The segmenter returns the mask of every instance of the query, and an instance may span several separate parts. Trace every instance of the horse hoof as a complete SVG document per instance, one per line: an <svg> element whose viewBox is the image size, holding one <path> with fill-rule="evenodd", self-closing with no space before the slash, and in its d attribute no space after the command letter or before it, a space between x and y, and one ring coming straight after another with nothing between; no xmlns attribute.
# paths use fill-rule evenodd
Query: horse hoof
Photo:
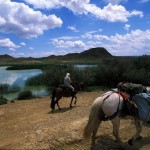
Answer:
<svg viewBox="0 0 150 150"><path fill-rule="evenodd" d="M140 140L144 137L140 136L136 139L139 140Z"/></svg>
<svg viewBox="0 0 150 150"><path fill-rule="evenodd" d="M133 145L133 139L129 139L131 140L128 140L128 144L131 145Z"/></svg>
<svg viewBox="0 0 150 150"><path fill-rule="evenodd" d="M72 105L70 105L70 108L72 108Z"/></svg>

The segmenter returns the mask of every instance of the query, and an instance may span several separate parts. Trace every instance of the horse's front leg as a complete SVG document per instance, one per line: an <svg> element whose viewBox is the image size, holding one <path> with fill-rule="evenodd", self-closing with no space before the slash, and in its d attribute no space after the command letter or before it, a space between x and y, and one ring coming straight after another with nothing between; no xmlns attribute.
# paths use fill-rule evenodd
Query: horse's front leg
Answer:
<svg viewBox="0 0 150 150"><path fill-rule="evenodd" d="M76 96L73 96L70 103L70 107L72 108L72 103L74 98L75 98L75 102L74 103L76 106L77 98Z"/></svg>
<svg viewBox="0 0 150 150"><path fill-rule="evenodd" d="M72 108L72 102L74 98L74 96L73 96L70 103L70 108Z"/></svg>
<svg viewBox="0 0 150 150"><path fill-rule="evenodd" d="M77 97L75 95L75 100L74 104L76 105L77 101Z"/></svg>
<svg viewBox="0 0 150 150"><path fill-rule="evenodd" d="M136 129L136 133L128 142L129 145L133 145L133 143L136 139L141 138L142 138L140 135L140 134L142 130L142 124L143 122L138 120L135 118L134 117L134 121Z"/></svg>
<svg viewBox="0 0 150 150"><path fill-rule="evenodd" d="M125 149L125 145L122 141L119 135L120 121L120 119L118 115L117 117L116 117L113 119L111 121L113 125L113 134L115 137L117 141L123 149Z"/></svg>

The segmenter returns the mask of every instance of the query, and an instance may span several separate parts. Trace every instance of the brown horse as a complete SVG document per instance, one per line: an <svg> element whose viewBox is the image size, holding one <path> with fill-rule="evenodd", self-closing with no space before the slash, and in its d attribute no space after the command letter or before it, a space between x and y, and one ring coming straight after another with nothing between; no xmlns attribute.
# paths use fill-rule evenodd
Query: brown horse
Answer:
<svg viewBox="0 0 150 150"><path fill-rule="evenodd" d="M73 91L69 88L65 87L62 85L61 85L52 91L51 103L50 106L53 111L55 108L55 104L57 104L58 108L61 109L58 102L62 97L73 97L71 98L70 107L72 107L72 103L74 98L75 98L75 100L74 104L76 105L77 99L76 95L78 91L83 90L84 90L84 83L82 82L79 84L72 84L73 88L74 86L74 91Z"/></svg>

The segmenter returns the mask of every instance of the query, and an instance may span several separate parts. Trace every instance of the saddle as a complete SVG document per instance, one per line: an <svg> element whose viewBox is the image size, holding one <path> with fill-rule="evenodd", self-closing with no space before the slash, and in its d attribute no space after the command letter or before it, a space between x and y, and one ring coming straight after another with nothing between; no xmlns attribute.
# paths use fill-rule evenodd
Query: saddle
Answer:
<svg viewBox="0 0 150 150"><path fill-rule="evenodd" d="M71 88L67 87L63 84L62 84L58 86L61 88L62 88L64 94L66 94L70 93L72 96L74 93Z"/></svg>

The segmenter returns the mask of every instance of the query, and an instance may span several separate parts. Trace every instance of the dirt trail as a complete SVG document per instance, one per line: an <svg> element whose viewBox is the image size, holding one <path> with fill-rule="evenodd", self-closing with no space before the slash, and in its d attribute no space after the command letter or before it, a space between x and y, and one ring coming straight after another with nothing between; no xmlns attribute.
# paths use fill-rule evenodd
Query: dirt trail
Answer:
<svg viewBox="0 0 150 150"><path fill-rule="evenodd" d="M98 92L81 92L77 94L78 98L77 105L72 108L73 109L69 108L70 98L63 98L60 102L60 106L64 109L60 110L56 110L52 113L49 108L50 98L46 97L32 100L18 101L4 105L0 105L0 149L39 149L62 150L90 150L90 140L86 140L82 138L83 129L87 121L89 113L90 107L96 97L100 96L104 92L100 91ZM112 132L112 124L108 121L102 123L98 131L97 136L97 140L95 150L102 150L119 149L118 145L115 141ZM143 127L142 135L143 139L135 142L134 146L127 148L129 149L142 150L146 150L150 149L150 128L146 127ZM126 141L135 134L135 130L134 125L131 120L121 120L120 134L122 139Z"/></svg>

